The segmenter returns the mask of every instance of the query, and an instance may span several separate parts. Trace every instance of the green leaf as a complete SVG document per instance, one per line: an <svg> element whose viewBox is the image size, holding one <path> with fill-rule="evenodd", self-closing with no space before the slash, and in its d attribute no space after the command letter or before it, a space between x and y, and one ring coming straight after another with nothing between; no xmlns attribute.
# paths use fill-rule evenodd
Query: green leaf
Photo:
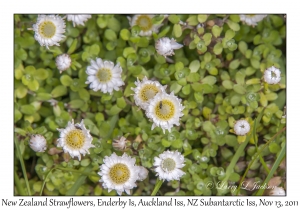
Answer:
<svg viewBox="0 0 300 210"><path fill-rule="evenodd" d="M223 86L227 89L233 89L233 87L234 83L232 81L228 80L224 80L222 83Z"/></svg>
<svg viewBox="0 0 300 210"><path fill-rule="evenodd" d="M83 100L79 99L76 99L69 102L69 104L70 108L75 109L81 108L85 103Z"/></svg>
<svg viewBox="0 0 300 210"><path fill-rule="evenodd" d="M174 15L172 14L168 16L168 20L172 23L175 24L179 23L180 19L177 15Z"/></svg>
<svg viewBox="0 0 300 210"><path fill-rule="evenodd" d="M120 24L119 20L114 17L110 18L109 18L107 23L107 27L111 29L116 32L119 32L121 28L121 24Z"/></svg>
<svg viewBox="0 0 300 210"><path fill-rule="evenodd" d="M128 47L123 50L123 55L126 59L128 56L129 55L133 53L134 55L136 52L134 48L132 47Z"/></svg>
<svg viewBox="0 0 300 210"><path fill-rule="evenodd" d="M223 50L223 48L222 43L216 43L218 44L214 45L213 52L217 55L221 54Z"/></svg>
<svg viewBox="0 0 300 210"><path fill-rule="evenodd" d="M175 82L170 86L170 90L172 93L172 91L176 94L181 90L182 86Z"/></svg>
<svg viewBox="0 0 300 210"><path fill-rule="evenodd" d="M194 26L195 26L199 23L196 15L190 15L190 17L185 21L189 24L187 25Z"/></svg>
<svg viewBox="0 0 300 210"><path fill-rule="evenodd" d="M240 64L240 60L238 59L234 59L236 60L231 61L229 65L229 68L232 69L237 69L238 68Z"/></svg>
<svg viewBox="0 0 300 210"><path fill-rule="evenodd" d="M239 24L228 19L227 19L226 23L228 24L229 28L233 30L234 31L239 31L240 29L240 25Z"/></svg>
<svg viewBox="0 0 300 210"><path fill-rule="evenodd" d="M65 86L61 85L58 86L57 86L52 90L51 94L53 98L56 98L67 94L67 88Z"/></svg>
<svg viewBox="0 0 300 210"><path fill-rule="evenodd" d="M200 23L203 23L207 20L208 16L209 15L198 15L198 17L197 18Z"/></svg>
<svg viewBox="0 0 300 210"><path fill-rule="evenodd" d="M235 32L233 30L229 29L230 30L227 30L225 34L225 38L228 40L230 40L235 36Z"/></svg>
<svg viewBox="0 0 300 210"><path fill-rule="evenodd" d="M27 58L27 53L24 49L20 49L16 51L15 54L18 59L22 60L26 60Z"/></svg>
<svg viewBox="0 0 300 210"><path fill-rule="evenodd" d="M212 76L206 76L206 77L202 79L202 83L205 84L214 85L215 84L217 80L216 77Z"/></svg>
<svg viewBox="0 0 300 210"><path fill-rule="evenodd" d="M35 79L40 80L46 80L44 79L48 78L49 75L47 70L43 69L38 69L37 71L36 69L35 75Z"/></svg>
<svg viewBox="0 0 300 210"><path fill-rule="evenodd" d="M24 114L29 115L33 115L35 112L36 111L34 106L32 105L23 105L20 107L20 111Z"/></svg>
<svg viewBox="0 0 300 210"><path fill-rule="evenodd" d="M127 29L123 29L120 31L120 35L121 39L126 40L126 41L129 40L129 39L131 35L130 31Z"/></svg>
<svg viewBox="0 0 300 210"><path fill-rule="evenodd" d="M198 71L200 67L200 63L199 60L194 60L190 63L189 67L191 71L191 73L197 72Z"/></svg>
<svg viewBox="0 0 300 210"><path fill-rule="evenodd" d="M235 76L235 77L237 84L238 84L242 85L245 84L245 74L243 72L239 71L238 71Z"/></svg>
<svg viewBox="0 0 300 210"><path fill-rule="evenodd" d="M52 97L52 95L48 93L37 93L36 100L41 101L47 101L51 99Z"/></svg>
<svg viewBox="0 0 300 210"><path fill-rule="evenodd" d="M241 53L245 55L246 52L248 48L247 43L243 41L240 41L238 45L238 47Z"/></svg>
<svg viewBox="0 0 300 210"><path fill-rule="evenodd" d="M85 89L80 89L78 92L79 95L82 100L87 101L90 99L90 95L88 91Z"/></svg>
<svg viewBox="0 0 300 210"><path fill-rule="evenodd" d="M117 39L117 35L116 35L115 31L114 31L110 29L106 29L104 33L105 38L108 40L112 41Z"/></svg>
<svg viewBox="0 0 300 210"><path fill-rule="evenodd" d="M71 85L73 81L71 77L68 75L62 75L60 78L60 80L64 87L65 86L70 86Z"/></svg>
<svg viewBox="0 0 300 210"><path fill-rule="evenodd" d="M14 111L14 122L16 123L18 121L22 118L22 113L18 110L15 108Z"/></svg>
<svg viewBox="0 0 300 210"><path fill-rule="evenodd" d="M32 80L34 81L29 81L27 86L28 86L29 89L33 91L37 91L39 88L39 84L37 80Z"/></svg>
<svg viewBox="0 0 300 210"><path fill-rule="evenodd" d="M250 62L253 68L258 69L260 69L260 61L254 58L252 58L251 57Z"/></svg>
<svg viewBox="0 0 300 210"><path fill-rule="evenodd" d="M177 38L180 37L182 34L182 30L181 25L177 24L174 24L173 28L173 32L176 38L177 36Z"/></svg>
<svg viewBox="0 0 300 210"><path fill-rule="evenodd" d="M239 84L235 84L233 87L233 89L235 92L243 95L246 94L247 90L244 88L245 87Z"/></svg>
<svg viewBox="0 0 300 210"><path fill-rule="evenodd" d="M126 106L127 105L125 100L122 96L121 98L118 98L117 101L117 106L122 109L124 109Z"/></svg>
<svg viewBox="0 0 300 210"><path fill-rule="evenodd" d="M78 40L75 38L72 43L71 46L70 45L68 52L67 50L67 54L71 55L69 54L71 54L75 51L77 46Z"/></svg>
<svg viewBox="0 0 300 210"><path fill-rule="evenodd" d="M27 88L22 85L20 85L15 91L16 97L19 98L24 98L27 94Z"/></svg>
<svg viewBox="0 0 300 210"><path fill-rule="evenodd" d="M219 37L223 29L224 28L217 25L214 25L212 28L212 35L213 33L214 37L218 38L216 37Z"/></svg>

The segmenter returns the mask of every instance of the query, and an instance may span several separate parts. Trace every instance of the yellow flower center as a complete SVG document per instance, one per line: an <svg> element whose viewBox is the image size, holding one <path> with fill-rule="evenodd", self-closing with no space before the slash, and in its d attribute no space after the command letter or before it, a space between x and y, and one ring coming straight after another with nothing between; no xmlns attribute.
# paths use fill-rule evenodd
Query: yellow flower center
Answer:
<svg viewBox="0 0 300 210"><path fill-rule="evenodd" d="M155 107L155 113L157 117L161 120L167 121L171 119L175 114L175 106L173 102L169 100L164 99L164 100L158 102L156 106Z"/></svg>
<svg viewBox="0 0 300 210"><path fill-rule="evenodd" d="M159 91L158 87L154 86L156 85L151 84L147 84L143 86L140 92L140 97L144 103L145 102L146 102L154 97Z"/></svg>
<svg viewBox="0 0 300 210"><path fill-rule="evenodd" d="M172 159L170 158L166 158L166 159L162 161L161 166L164 171L169 172L174 170L176 166L176 162Z"/></svg>
<svg viewBox="0 0 300 210"><path fill-rule="evenodd" d="M112 77L112 74L110 69L102 68L98 70L97 74L97 78L98 78L100 82L105 82L103 83L110 81Z"/></svg>
<svg viewBox="0 0 300 210"><path fill-rule="evenodd" d="M39 33L42 37L47 38L51 38L55 35L56 29L56 27L54 23L50 21L46 21L42 22L39 26Z"/></svg>
<svg viewBox="0 0 300 210"><path fill-rule="evenodd" d="M136 25L138 25L142 31L147 31L151 30L152 26L152 22L151 18L147 15L141 15L137 18L136 23Z"/></svg>
<svg viewBox="0 0 300 210"><path fill-rule="evenodd" d="M117 163L110 169L109 174L110 178L114 183L119 184L124 184L129 179L130 175L130 171L128 167L124 164L120 163Z"/></svg>
<svg viewBox="0 0 300 210"><path fill-rule="evenodd" d="M71 148L74 149L81 149L83 146L85 142L85 136L82 130L77 129L70 131L66 136L66 145Z"/></svg>

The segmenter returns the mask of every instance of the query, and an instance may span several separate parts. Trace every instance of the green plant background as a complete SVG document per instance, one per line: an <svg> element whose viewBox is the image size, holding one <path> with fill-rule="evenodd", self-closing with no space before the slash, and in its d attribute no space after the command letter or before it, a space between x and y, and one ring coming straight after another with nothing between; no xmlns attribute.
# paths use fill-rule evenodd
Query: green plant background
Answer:
<svg viewBox="0 0 300 210"><path fill-rule="evenodd" d="M153 158L168 149L180 151L185 157L184 176L178 181L164 182L157 195L260 195L267 192L208 188L207 183L212 182L216 184L223 180L226 186L238 185L244 180L253 180L266 183L273 177L280 176L284 181L286 170L284 163L286 137L285 133L286 77L286 24L284 15L274 15L270 14L254 27L242 23L238 15L197 15L173 14L166 17L157 14L152 20L154 24L163 24L158 33L148 37L139 36L140 27L136 26L131 28L126 15L93 15L84 26L73 27L72 22L66 22L66 37L59 46L41 47L34 37L34 32L29 30L37 19L37 15L14 15L14 126L15 130L14 175L14 195L117 195L113 189L109 194L99 181L99 167L103 162L103 158L115 152L121 156L122 152L113 149L111 141L125 135L129 141L126 153L136 158L137 165L141 165L149 169L149 176L132 190L132 195L150 195L155 186L156 178L153 168ZM142 110L134 104L132 87L137 78L141 79L145 76L158 81L163 85L168 85L167 92L174 91L185 107L179 126L164 134L160 128L151 129L151 124ZM119 63L123 69L122 78L125 84L120 91L114 91L112 95L92 91L85 82L87 77L85 71L91 60L97 57ZM80 161L73 159L55 146L59 133L56 128L64 128L72 118L77 124L83 119L86 126L92 134L95 147ZM185 46L176 51L169 62L155 51L155 40L165 36L174 39ZM31 134L41 134L46 138L48 149L43 153L36 153L27 145ZM264 70L272 65L281 69L281 83L274 85L267 85L262 78ZM244 137L235 135L232 129L235 121L242 118L247 119L251 126L251 131ZM61 74L55 64L55 58L62 53L70 54L72 61L71 68ZM280 184L285 188L285 181Z"/></svg>

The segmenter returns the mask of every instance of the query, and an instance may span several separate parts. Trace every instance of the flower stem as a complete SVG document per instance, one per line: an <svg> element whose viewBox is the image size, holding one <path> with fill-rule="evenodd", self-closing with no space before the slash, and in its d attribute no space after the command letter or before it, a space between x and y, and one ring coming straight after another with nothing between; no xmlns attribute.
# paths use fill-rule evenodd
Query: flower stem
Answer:
<svg viewBox="0 0 300 210"><path fill-rule="evenodd" d="M19 146L18 141L15 135L14 141L17 151L17 152L20 162L23 174L27 189L27 192L30 197L31 193L30 186L28 181L27 174L24 162L22 156Z"/></svg>
<svg viewBox="0 0 300 210"><path fill-rule="evenodd" d="M160 188L163 182L163 180L160 180L158 177L153 191L151 194L151 196L155 196Z"/></svg>
<svg viewBox="0 0 300 210"><path fill-rule="evenodd" d="M19 195L24 196L26 196L27 195L24 190L22 186L19 178L15 170L14 173L14 177L15 185L19 194Z"/></svg>

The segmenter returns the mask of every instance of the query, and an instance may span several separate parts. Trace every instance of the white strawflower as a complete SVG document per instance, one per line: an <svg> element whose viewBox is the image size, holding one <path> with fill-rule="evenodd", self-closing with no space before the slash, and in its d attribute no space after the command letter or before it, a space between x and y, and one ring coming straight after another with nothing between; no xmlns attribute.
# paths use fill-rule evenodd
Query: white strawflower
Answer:
<svg viewBox="0 0 300 210"><path fill-rule="evenodd" d="M78 158L80 162L81 159L81 153L84 157L87 152L89 155L89 148L94 147L94 145L92 145L92 136L90 135L90 131L86 129L83 121L83 119L79 125L78 123L74 125L74 120L71 121L73 122L68 122L67 128L63 129L57 129L60 133L60 139L59 137L57 146L59 147L63 147L63 149L65 153L69 153L73 159L76 155Z"/></svg>
<svg viewBox="0 0 300 210"><path fill-rule="evenodd" d="M240 20L244 22L248 25L254 26L258 24L257 23L264 19L267 15L263 15L251 14L241 14L243 15L238 15L240 16Z"/></svg>
<svg viewBox="0 0 300 210"><path fill-rule="evenodd" d="M265 70L264 74L264 78L265 82L267 82L269 84L276 84L280 82L281 78L281 71L275 67L273 66Z"/></svg>
<svg viewBox="0 0 300 210"><path fill-rule="evenodd" d="M55 62L56 60L56 65L58 69L60 72L61 73L66 70L71 66L71 59L69 55L67 54L63 54L58 56L57 55Z"/></svg>
<svg viewBox="0 0 300 210"><path fill-rule="evenodd" d="M35 33L34 38L38 41L41 46L46 46L49 50L49 46L53 46L54 45L59 46L59 43L65 36L62 34L65 33L65 23L63 19L59 16L57 15L38 15L37 22L33 25L33 29Z"/></svg>
<svg viewBox="0 0 300 210"><path fill-rule="evenodd" d="M157 93L155 97L150 101L149 105L146 110L146 114L148 118L152 119L153 123L152 127L152 131L156 126L158 126L162 128L164 133L166 128L170 133L173 126L173 124L179 126L180 124L179 120L183 115L182 111L184 108L181 103L181 99L177 98L172 91L170 95L162 92L163 93Z"/></svg>
<svg viewBox="0 0 300 210"><path fill-rule="evenodd" d="M114 66L114 63L110 61L102 61L102 59L98 58L95 59L97 60L91 60L91 65L87 67L86 73L88 74L86 84L90 84L90 88L96 91L100 90L104 93L108 93L112 94L113 90L114 90L118 91L120 86L124 85L124 83L121 78L122 69L119 64L118 62L118 64Z"/></svg>
<svg viewBox="0 0 300 210"><path fill-rule="evenodd" d="M134 92L134 96L135 104L145 110L146 110L149 104L149 102L157 93L161 93L166 91L165 90L167 86L162 86L159 82L155 81L148 80L147 76L142 79L141 83L137 77L137 81L135 82L136 88L131 88Z"/></svg>
<svg viewBox="0 0 300 210"><path fill-rule="evenodd" d="M285 196L286 195L285 190L281 187L276 187L270 191L268 195L273 196Z"/></svg>
<svg viewBox="0 0 300 210"><path fill-rule="evenodd" d="M91 18L91 15L66 15L68 21L72 21L73 23L74 28L77 25L75 24L80 25L84 26L85 24L84 22Z"/></svg>
<svg viewBox="0 0 300 210"><path fill-rule="evenodd" d="M159 176L159 179L164 180L170 181L175 180L179 180L181 176L182 176L186 173L181 170L181 168L185 166L184 162L184 158L182 154L181 156L181 153L177 151L170 151L168 150L159 155L159 157L154 157L154 164L153 164L156 168L155 167L155 172L157 172L156 176Z"/></svg>
<svg viewBox="0 0 300 210"><path fill-rule="evenodd" d="M122 136L120 139L113 140L113 143L112 144L114 149L123 151L124 150L126 149L126 138Z"/></svg>
<svg viewBox="0 0 300 210"><path fill-rule="evenodd" d="M141 30L139 34L141 36L151 36L153 32L158 33L159 29L162 25L162 24L157 25L152 23L152 18L155 16L153 15L144 14L142 15L135 15L131 18L132 17L127 17L129 21L130 26L132 27L136 25L138 25L139 26Z"/></svg>
<svg viewBox="0 0 300 210"><path fill-rule="evenodd" d="M245 120L240 120L236 121L236 122L234 126L234 130L236 134L242 136L247 134L250 130L250 124Z"/></svg>
<svg viewBox="0 0 300 210"><path fill-rule="evenodd" d="M148 171L145 167L141 166L136 166L138 169L138 180L141 181L142 181L147 178L148 174Z"/></svg>
<svg viewBox="0 0 300 210"><path fill-rule="evenodd" d="M157 53L165 57L167 56L171 56L175 54L173 50L182 48L184 46L176 42L177 41L173 38L171 39L167 37L163 37L163 38L158 39L155 44L155 46Z"/></svg>
<svg viewBox="0 0 300 210"><path fill-rule="evenodd" d="M108 189L108 193L112 190L116 190L119 195L122 195L123 190L124 191L129 195L130 195L130 190L136 187L136 183L135 183L139 177L138 176L139 168L135 166L135 158L131 158L131 157L124 153L122 156L117 156L114 152L110 157L106 156L103 160L104 164L101 165L99 174L101 177L100 182L103 182L102 186Z"/></svg>
<svg viewBox="0 0 300 210"><path fill-rule="evenodd" d="M29 144L32 150L34 150L36 152L44 152L47 148L47 143L45 138L44 137L44 136L38 134L36 135L32 135L30 140Z"/></svg>

